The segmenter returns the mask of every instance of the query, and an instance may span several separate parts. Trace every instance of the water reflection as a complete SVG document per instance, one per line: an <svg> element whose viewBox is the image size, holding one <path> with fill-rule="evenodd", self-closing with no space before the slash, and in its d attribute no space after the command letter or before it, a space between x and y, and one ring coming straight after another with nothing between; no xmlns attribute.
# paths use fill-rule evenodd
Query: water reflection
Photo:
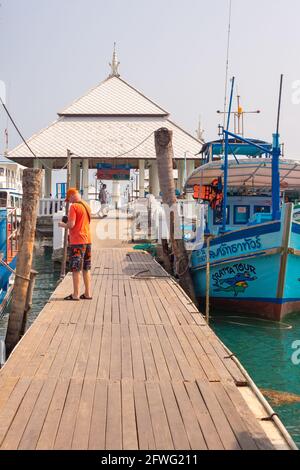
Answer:
<svg viewBox="0 0 300 470"><path fill-rule="evenodd" d="M36 252L33 258L33 268L39 273L37 277L33 298L33 304L32 309L28 317L28 327L31 325L42 309L55 289L60 275L60 266L53 263L51 258L52 254L52 249L45 247L44 253ZM8 318L9 306L0 320L0 339L4 339L6 332Z"/></svg>
<svg viewBox="0 0 300 470"><path fill-rule="evenodd" d="M300 396L300 366L293 365L292 358L293 351L292 346L294 341L300 339L300 314L287 316L283 323L278 323L236 316L227 317L218 315L213 317L211 325L219 337L238 358L254 380L258 387L264 389L269 389L281 392L289 392ZM300 446L300 403L280 406L273 406L299 446Z"/></svg>

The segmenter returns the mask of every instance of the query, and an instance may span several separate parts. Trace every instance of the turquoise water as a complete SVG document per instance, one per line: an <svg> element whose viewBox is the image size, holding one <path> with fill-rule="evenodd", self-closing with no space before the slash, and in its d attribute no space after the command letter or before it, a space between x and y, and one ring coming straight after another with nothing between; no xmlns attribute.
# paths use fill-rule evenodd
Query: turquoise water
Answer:
<svg viewBox="0 0 300 470"><path fill-rule="evenodd" d="M51 249L46 248L43 255L34 255L33 260L33 268L39 273L37 276L35 288L33 296L33 306L28 318L27 328L29 327L38 315L42 309L52 293L55 289L60 276L60 266L53 263L51 259L52 253ZM8 317L9 306L4 315L0 320L0 339L4 339L5 337Z"/></svg>
<svg viewBox="0 0 300 470"><path fill-rule="evenodd" d="M211 325L215 332L231 351L235 353L242 364L251 376L258 387L265 389L292 393L300 396L300 366L293 363L292 358L296 351L292 346L295 341L300 341L300 314L286 317L283 324L240 317L214 316ZM280 406L275 406L271 403L297 444L300 447L300 403ZM296 358L300 359L300 353Z"/></svg>

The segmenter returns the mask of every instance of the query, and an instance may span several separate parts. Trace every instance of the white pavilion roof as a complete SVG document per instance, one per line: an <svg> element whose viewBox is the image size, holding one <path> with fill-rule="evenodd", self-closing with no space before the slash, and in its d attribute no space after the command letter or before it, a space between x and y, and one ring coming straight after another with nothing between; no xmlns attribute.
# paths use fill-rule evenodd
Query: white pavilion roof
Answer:
<svg viewBox="0 0 300 470"><path fill-rule="evenodd" d="M30 147L39 158L65 158L69 148L74 155L84 158L95 158L100 159L104 158L145 159L156 159L154 132L161 127L165 127L173 131L173 140L174 158L179 159L186 157L188 159L195 159L195 155L199 153L200 142L167 119L161 118L127 118L121 117L115 118L103 117L61 117L49 127L27 141ZM32 155L26 146L23 144L9 153L10 159L27 158L32 158Z"/></svg>
<svg viewBox="0 0 300 470"><path fill-rule="evenodd" d="M164 110L150 100L118 76L112 76L107 79L91 90L85 95L76 101L64 110L57 114L62 115L96 115L100 116L107 115L112 115L116 116L123 115L140 115L167 116L168 112Z"/></svg>
<svg viewBox="0 0 300 470"><path fill-rule="evenodd" d="M173 131L173 138L174 158L179 159L194 159L202 146L201 142L168 119L169 114L128 84L118 76L111 76L106 80L61 112L58 119L48 127L27 140L29 146L39 158L66 158L67 149L81 158L98 159L108 158L141 159L156 159L154 137L153 132L163 126ZM33 159L32 155L24 143L9 152L9 159Z"/></svg>

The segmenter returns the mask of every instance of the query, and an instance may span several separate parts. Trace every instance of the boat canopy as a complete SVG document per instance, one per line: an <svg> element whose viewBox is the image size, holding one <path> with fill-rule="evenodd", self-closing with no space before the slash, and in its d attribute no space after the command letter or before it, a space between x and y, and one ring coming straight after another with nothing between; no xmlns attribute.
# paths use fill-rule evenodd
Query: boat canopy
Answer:
<svg viewBox="0 0 300 470"><path fill-rule="evenodd" d="M264 155L264 152L256 147L238 140L238 139L233 138L229 140L229 155L242 155L252 157L256 157ZM201 155L202 153L205 157L209 158L213 156L217 156L224 155L224 140L223 139L214 141L205 143L200 152ZM255 139L248 139L249 141L261 147L266 149L265 155L266 154L271 151L272 145L264 141Z"/></svg>
<svg viewBox="0 0 300 470"><path fill-rule="evenodd" d="M232 160L228 162L228 188L271 188L272 184L272 159L268 158L248 159ZM223 176L223 161L218 161L203 165L196 169L188 178L186 184L186 188L191 188L197 185L209 185L215 179ZM282 190L293 190L300 189L300 161L280 159L280 183Z"/></svg>

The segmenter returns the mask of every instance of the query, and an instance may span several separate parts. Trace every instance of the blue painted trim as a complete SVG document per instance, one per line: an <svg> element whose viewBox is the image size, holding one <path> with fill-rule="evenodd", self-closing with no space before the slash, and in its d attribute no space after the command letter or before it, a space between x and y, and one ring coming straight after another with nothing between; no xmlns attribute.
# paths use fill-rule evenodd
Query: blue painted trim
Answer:
<svg viewBox="0 0 300 470"><path fill-rule="evenodd" d="M265 251L261 252L259 250L259 252L247 255L239 256L239 257L224 259L226 258L221 258L220 260L213 262L210 263L210 266L213 267L223 264L227 263L231 263L236 261L241 260L241 256L244 262L250 258L257 258L266 254L266 252ZM203 263L196 266L192 266L190 269L195 272L199 270L201 270L206 267L206 262ZM273 248L268 248L271 249Z"/></svg>
<svg viewBox="0 0 300 470"><path fill-rule="evenodd" d="M294 223L292 225L292 232L298 234L300 234L300 223L299 225Z"/></svg>
<svg viewBox="0 0 300 470"><path fill-rule="evenodd" d="M269 150L266 148L262 147L262 146L257 144L252 141L252 142L248 139L246 139L242 137L228 131L223 131L225 132L230 136L234 138L234 139L238 139L240 141L248 144L253 147L257 148L262 151L262 153L270 154L270 155L272 154L272 150L271 149Z"/></svg>
<svg viewBox="0 0 300 470"><path fill-rule="evenodd" d="M219 244L237 240L247 237L249 237L261 235L271 233L279 232L281 228L281 222L275 222L257 226L253 226L250 228L237 231L226 234L213 239L210 244L212 246L219 245ZM203 247L203 248L207 248L206 242Z"/></svg>
<svg viewBox="0 0 300 470"><path fill-rule="evenodd" d="M225 133L225 147L225 151L224 170L223 175L224 173L224 177L223 200L223 215L222 232L224 233L226 232L227 212L227 200L228 194L227 196L228 186L228 167L229 145L229 138L228 133ZM231 113L233 98L235 79L233 76L232 81L231 92L228 112L227 125L226 131L228 132L229 130L230 123Z"/></svg>
<svg viewBox="0 0 300 470"><path fill-rule="evenodd" d="M273 134L273 138L272 161L272 214L273 220L278 220L280 217L280 179L279 160L281 152L279 142L279 134Z"/></svg>

